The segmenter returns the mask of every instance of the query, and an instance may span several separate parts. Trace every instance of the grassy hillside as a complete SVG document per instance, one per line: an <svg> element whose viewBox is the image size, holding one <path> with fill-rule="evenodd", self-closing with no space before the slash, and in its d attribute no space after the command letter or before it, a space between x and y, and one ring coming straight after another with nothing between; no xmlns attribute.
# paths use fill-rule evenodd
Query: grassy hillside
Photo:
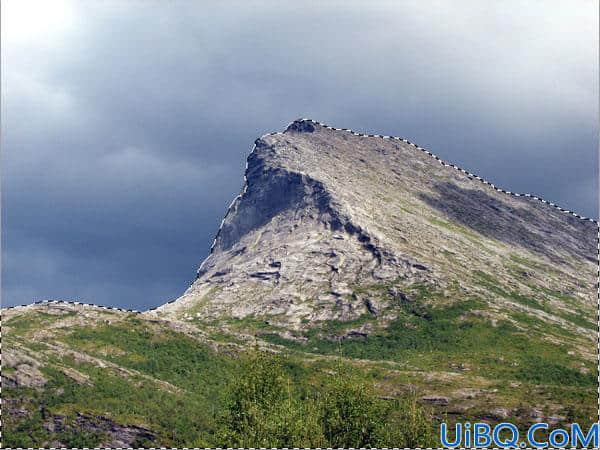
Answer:
<svg viewBox="0 0 600 450"><path fill-rule="evenodd" d="M553 422L589 424L596 420L596 374L594 364L577 354L578 338L558 329L562 344L549 342L530 316L510 317L491 328L478 314L466 314L482 307L475 298L443 308L418 302L394 320L389 328L365 336L343 337L345 330L373 322L368 316L352 323L332 322L325 328L313 328L303 336L285 338L273 333L263 317L204 326L91 307L58 304L3 311L3 445L14 447L177 446L377 446L434 445L438 421L474 420L501 421L507 418L523 427L541 417Z"/></svg>

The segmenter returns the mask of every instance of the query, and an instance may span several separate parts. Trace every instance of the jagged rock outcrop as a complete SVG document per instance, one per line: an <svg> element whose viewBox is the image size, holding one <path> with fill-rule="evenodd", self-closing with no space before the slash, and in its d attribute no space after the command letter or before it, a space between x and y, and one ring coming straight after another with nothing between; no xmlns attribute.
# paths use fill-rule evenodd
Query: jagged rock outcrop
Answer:
<svg viewBox="0 0 600 450"><path fill-rule="evenodd" d="M5 350L2 355L3 368L2 379L2 384L6 386L15 387L36 387L43 386L47 381L39 369L41 365L39 361L19 350L10 348Z"/></svg>
<svg viewBox="0 0 600 450"><path fill-rule="evenodd" d="M452 289L455 296L486 295L494 312L500 314L503 308L525 308L506 298L500 298L488 281L492 278L509 291L525 291L533 298L547 291L563 293L577 300L593 321L597 223L581 219L531 197L510 195L499 191L470 174L440 162L425 151L404 140L389 137L356 135L348 130L336 130L308 120L298 120L283 131L258 138L248 160L244 190L232 204L217 235L211 253L198 272L198 278L179 300L159 308L156 313L183 318L215 319L225 317L270 316L286 326L298 327L328 319L351 320L366 314L392 318L394 305L411 301L407 293L411 286L426 286L442 292ZM555 297L543 299L558 309L573 309ZM530 270L544 265L552 270Z"/></svg>

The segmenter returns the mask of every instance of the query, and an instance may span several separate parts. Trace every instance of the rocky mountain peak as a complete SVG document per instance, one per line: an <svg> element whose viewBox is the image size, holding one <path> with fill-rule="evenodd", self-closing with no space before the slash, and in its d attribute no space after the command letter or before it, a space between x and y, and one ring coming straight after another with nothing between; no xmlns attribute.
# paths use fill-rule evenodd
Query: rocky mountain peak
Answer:
<svg viewBox="0 0 600 450"><path fill-rule="evenodd" d="M400 138L356 133L303 119L292 122L284 132L272 133L259 138L248 158L243 191L231 204L217 234L211 252L198 271L198 278L180 299L158 310L179 317L211 318L261 316L289 327L304 327L322 320L354 320L365 315L376 315L383 322L396 318L399 305L410 300L409 293L424 289L441 294L447 302L470 295L486 298L494 314L516 305L508 299L500 299L488 280L530 293L538 288L567 293L592 309L596 253L597 223L577 217L534 197L503 192L474 175L443 162L426 150ZM544 266L555 268L550 272L531 269Z"/></svg>

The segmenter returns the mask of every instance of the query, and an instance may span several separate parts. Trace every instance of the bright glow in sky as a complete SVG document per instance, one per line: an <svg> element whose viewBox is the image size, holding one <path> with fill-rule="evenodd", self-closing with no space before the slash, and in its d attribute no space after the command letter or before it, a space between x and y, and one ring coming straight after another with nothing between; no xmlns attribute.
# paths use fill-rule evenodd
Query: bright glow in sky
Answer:
<svg viewBox="0 0 600 450"><path fill-rule="evenodd" d="M72 26L75 17L72 5L68 0L1 0L1 37L4 44L19 43L42 40L46 37L60 33Z"/></svg>

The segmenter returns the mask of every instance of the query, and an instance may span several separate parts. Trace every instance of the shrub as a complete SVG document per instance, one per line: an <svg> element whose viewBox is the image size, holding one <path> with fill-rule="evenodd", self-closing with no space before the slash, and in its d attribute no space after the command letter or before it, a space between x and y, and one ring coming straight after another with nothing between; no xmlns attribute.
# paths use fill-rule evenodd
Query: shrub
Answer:
<svg viewBox="0 0 600 450"><path fill-rule="evenodd" d="M319 434L314 431L318 424L315 419L317 415L312 402L305 402L293 395L291 379L285 372L279 358L261 353L255 353L247 360L242 362L241 368L228 392L224 415L221 418L217 435L219 446L228 447L257 447L261 448L286 447L320 447Z"/></svg>
<svg viewBox="0 0 600 450"><path fill-rule="evenodd" d="M435 443L431 418L417 403L415 398L388 401L378 398L372 383L367 383L340 364L332 380L327 380L320 390L313 387L294 384L279 358L261 353L255 353L242 363L242 367L227 395L225 412L220 419L217 435L217 445L224 447L331 447L335 448L392 447L428 447Z"/></svg>
<svg viewBox="0 0 600 450"><path fill-rule="evenodd" d="M321 423L325 437L328 443L328 447L349 447L353 448L378 447L386 427L385 421L388 408L384 401L377 398L372 385L361 383L340 365L332 383L327 388L322 398L321 410L322 412Z"/></svg>

